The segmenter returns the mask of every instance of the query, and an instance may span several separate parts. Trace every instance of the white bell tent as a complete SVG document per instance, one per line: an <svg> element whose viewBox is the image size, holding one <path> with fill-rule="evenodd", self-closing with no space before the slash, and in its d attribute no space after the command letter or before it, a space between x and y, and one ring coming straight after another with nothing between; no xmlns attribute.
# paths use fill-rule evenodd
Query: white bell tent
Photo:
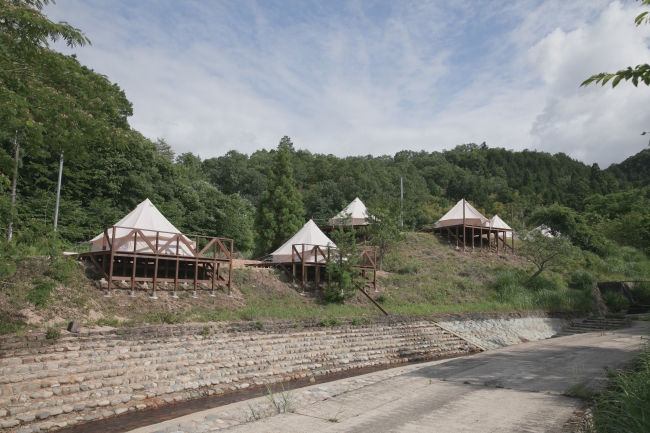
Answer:
<svg viewBox="0 0 650 433"><path fill-rule="evenodd" d="M512 238L513 234L512 228L506 223L497 215L495 215L490 219L489 223L489 227L490 227L494 229L498 229L509 230L505 232L507 238Z"/></svg>
<svg viewBox="0 0 650 433"><path fill-rule="evenodd" d="M299 231L279 248L271 254L273 263L283 263L292 262L295 255L295 260L301 260L296 255L292 249L292 245L303 244L308 245L310 250L315 246L321 246L325 252L328 246L334 250L337 246L322 232L314 222L310 219ZM319 257L319 262L324 262L323 258ZM301 247L298 247L298 253L302 252Z"/></svg>
<svg viewBox="0 0 650 433"><path fill-rule="evenodd" d="M177 255L177 245L179 256L194 256L192 249L194 243L188 238L183 235L181 241L176 240L165 245L181 232L172 225L162 214L149 199L145 199L131 212L107 230L109 242L113 236L113 229L115 233L114 241L118 251L134 251L134 243L136 236L133 229L139 229L142 234L137 234L137 244L135 248L136 253L150 254L154 253L149 243L155 247L157 237L158 249L166 245L161 254ZM105 234L101 233L90 241L92 245L91 251L111 250L108 242L104 239Z"/></svg>
<svg viewBox="0 0 650 433"><path fill-rule="evenodd" d="M460 201L448 212L439 220L436 223L436 228L445 227L460 226L464 225L469 226L484 226L489 220L485 217L464 199Z"/></svg>
<svg viewBox="0 0 650 433"><path fill-rule="evenodd" d="M338 225L367 225L370 223L367 219L369 216L366 207L361 200L357 197L342 211L334 217L329 220L329 224L333 226Z"/></svg>

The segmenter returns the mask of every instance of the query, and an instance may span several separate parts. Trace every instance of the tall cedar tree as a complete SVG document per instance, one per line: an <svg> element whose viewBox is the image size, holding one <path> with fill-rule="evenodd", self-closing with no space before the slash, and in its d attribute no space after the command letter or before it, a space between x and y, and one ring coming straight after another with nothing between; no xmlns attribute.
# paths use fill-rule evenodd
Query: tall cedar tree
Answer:
<svg viewBox="0 0 650 433"><path fill-rule="evenodd" d="M299 230L304 223L302 198L296 187L291 161L292 157L293 144L288 136L284 136L280 141L277 151L273 157L272 168L269 172L267 188L264 192L258 209L255 221L255 227L257 234L257 255L267 254L282 245L285 241Z"/></svg>

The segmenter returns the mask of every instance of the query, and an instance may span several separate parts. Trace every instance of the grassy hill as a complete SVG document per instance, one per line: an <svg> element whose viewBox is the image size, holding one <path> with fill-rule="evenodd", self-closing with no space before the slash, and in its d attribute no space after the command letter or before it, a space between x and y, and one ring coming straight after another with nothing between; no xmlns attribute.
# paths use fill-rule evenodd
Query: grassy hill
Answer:
<svg viewBox="0 0 650 433"><path fill-rule="evenodd" d="M381 314L363 295L358 294L343 304L329 304L322 301L318 293L299 294L299 289L292 287L287 276L277 270L243 268L240 262L234 270L234 297L219 290L214 298L200 291L198 299L191 298L191 292L179 292L179 299L173 299L166 293L158 292L158 300L149 299L149 293L139 292L132 299L127 290L116 290L110 299L87 276L84 267L70 258L30 258L22 261L11 280L3 283L0 293L0 329L2 333L63 326L74 319L88 326L132 326L143 324L244 320L255 321L274 318L332 318L344 316L370 316ZM563 272L542 274L533 284L525 284L534 269L521 256L457 251L443 239L421 233L406 233L403 239L392 248L384 259L384 270L379 272L379 288L370 294L391 314L438 315L448 313L503 311L542 309L551 310L577 310L589 308L591 280L650 279L650 261L642 254L626 247L605 260L589 254Z"/></svg>

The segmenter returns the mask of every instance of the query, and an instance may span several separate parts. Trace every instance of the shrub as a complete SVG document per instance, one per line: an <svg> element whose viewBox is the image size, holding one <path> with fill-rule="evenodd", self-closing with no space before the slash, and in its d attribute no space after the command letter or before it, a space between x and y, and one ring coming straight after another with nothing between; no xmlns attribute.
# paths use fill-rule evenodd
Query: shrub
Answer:
<svg viewBox="0 0 650 433"><path fill-rule="evenodd" d="M603 301L611 311L617 312L621 310L629 309L630 304L629 300L622 294L617 292L607 292L602 295Z"/></svg>
<svg viewBox="0 0 650 433"><path fill-rule="evenodd" d="M46 332L46 339L51 339L55 340L60 338L61 334L61 333L58 329L52 328L48 328Z"/></svg>
<svg viewBox="0 0 650 433"><path fill-rule="evenodd" d="M205 325L198 331L197 335L205 337L211 334L211 329L209 326Z"/></svg>
<svg viewBox="0 0 650 433"><path fill-rule="evenodd" d="M385 303L388 299L388 297L386 295L382 294L376 298L376 302L377 302L381 304Z"/></svg>
<svg viewBox="0 0 650 433"><path fill-rule="evenodd" d="M326 302L335 303L343 303L346 298L346 293L335 285L325 285L323 289L323 298Z"/></svg>
<svg viewBox="0 0 650 433"><path fill-rule="evenodd" d="M358 318L354 318L351 320L351 324L355 326L359 325L361 324L361 320Z"/></svg>
<svg viewBox="0 0 650 433"><path fill-rule="evenodd" d="M570 278L569 287L576 290L591 290L595 282L596 284L596 278L592 274L587 271L583 270L577 270L571 274Z"/></svg>
<svg viewBox="0 0 650 433"><path fill-rule="evenodd" d="M257 321L253 326L254 328L258 330L262 330L264 327L263 323L259 321Z"/></svg>
<svg viewBox="0 0 650 433"><path fill-rule="evenodd" d="M51 292L57 284L53 281L46 280L40 279L36 279L31 281L32 287L27 294L26 299L29 303L32 303L35 307L39 308L44 307L51 301Z"/></svg>
<svg viewBox="0 0 650 433"><path fill-rule="evenodd" d="M650 305L650 282L636 282L633 287L632 294L634 301L640 304L646 305Z"/></svg>

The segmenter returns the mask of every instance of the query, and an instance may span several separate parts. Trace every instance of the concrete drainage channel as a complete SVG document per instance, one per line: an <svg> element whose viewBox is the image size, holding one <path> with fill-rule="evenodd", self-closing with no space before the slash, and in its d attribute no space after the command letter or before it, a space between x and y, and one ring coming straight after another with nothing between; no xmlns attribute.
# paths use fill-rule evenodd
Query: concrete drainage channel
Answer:
<svg viewBox="0 0 650 433"><path fill-rule="evenodd" d="M554 317L538 312L523 314L476 314L441 322L442 327L432 322L402 317L373 318L373 324L358 326L349 324L325 328L318 326L318 321L302 321L297 328L294 322L265 322L263 331L256 330L251 323L210 325L210 335L200 336L203 325L166 326L115 330L64 336L56 342L26 338L0 339L0 427L6 431L24 432L75 427L74 431L88 431L94 425L100 426L112 419L121 426L119 430L110 430L107 423L101 431L124 431L124 422L150 422L150 414L158 421L161 415L174 417L196 410L261 395L266 385L282 384L293 389L309 384L311 377L321 382L365 373L369 367L379 370L393 367L399 363L466 355L479 351L479 347L493 348L551 337L571 324L569 317Z"/></svg>

